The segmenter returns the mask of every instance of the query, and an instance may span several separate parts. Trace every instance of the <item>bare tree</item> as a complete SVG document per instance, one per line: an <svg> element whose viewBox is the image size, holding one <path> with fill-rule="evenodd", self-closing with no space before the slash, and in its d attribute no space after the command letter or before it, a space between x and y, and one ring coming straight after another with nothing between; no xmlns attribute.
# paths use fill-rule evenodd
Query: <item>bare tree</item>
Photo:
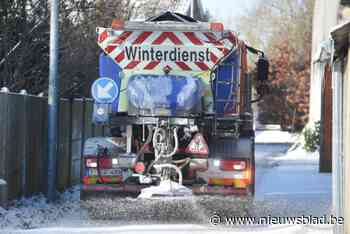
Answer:
<svg viewBox="0 0 350 234"><path fill-rule="evenodd" d="M262 48L266 51L271 63L270 76L270 86L272 87L270 92L259 105L260 115L260 120L266 123L280 123L285 127L291 124L300 130L306 124L309 108L308 103L309 97L311 54L312 26L312 20L314 0L267 0L261 2L253 9L248 11L246 15L241 17L239 25L240 31L247 41L254 46Z"/></svg>
<svg viewBox="0 0 350 234"><path fill-rule="evenodd" d="M60 65L61 95L66 96L76 95L88 97L90 84L98 75L98 56L100 51L97 46L95 28L99 26L109 26L114 18L127 20L142 13L146 16L155 15L178 3L180 0L170 0L166 1L156 0L145 1L125 0L65 0L60 2ZM36 94L47 90L48 81L49 39L49 12L46 0L1 0L0 5L0 86L8 86L13 92L22 89L27 89L29 93Z"/></svg>

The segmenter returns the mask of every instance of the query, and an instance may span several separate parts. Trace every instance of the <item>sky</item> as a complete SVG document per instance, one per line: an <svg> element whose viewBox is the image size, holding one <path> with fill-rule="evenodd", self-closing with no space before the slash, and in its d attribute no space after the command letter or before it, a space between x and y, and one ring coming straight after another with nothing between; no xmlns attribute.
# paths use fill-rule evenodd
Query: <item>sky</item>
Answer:
<svg viewBox="0 0 350 234"><path fill-rule="evenodd" d="M261 0L202 0L203 7L209 9L210 12L215 20L218 20L224 23L225 27L229 27L233 29L235 29L235 24L234 26L235 20L236 18L243 14L248 10L252 8L257 5L257 3Z"/></svg>

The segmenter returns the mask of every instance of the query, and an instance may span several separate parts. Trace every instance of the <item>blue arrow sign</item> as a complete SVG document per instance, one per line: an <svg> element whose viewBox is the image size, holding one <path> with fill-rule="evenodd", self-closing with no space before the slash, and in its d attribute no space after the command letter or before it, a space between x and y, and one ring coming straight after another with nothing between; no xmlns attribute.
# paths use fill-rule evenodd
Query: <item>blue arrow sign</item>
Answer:
<svg viewBox="0 0 350 234"><path fill-rule="evenodd" d="M93 99L98 103L113 103L116 99L118 96L119 92L119 88L115 81L109 78L100 78L96 80L95 80L93 84L92 83L91 91Z"/></svg>

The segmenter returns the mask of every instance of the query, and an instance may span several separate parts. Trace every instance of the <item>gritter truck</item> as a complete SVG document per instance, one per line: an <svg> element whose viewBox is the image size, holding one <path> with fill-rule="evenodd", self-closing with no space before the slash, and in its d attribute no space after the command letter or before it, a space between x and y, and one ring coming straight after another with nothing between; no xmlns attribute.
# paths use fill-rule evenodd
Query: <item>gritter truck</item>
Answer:
<svg viewBox="0 0 350 234"><path fill-rule="evenodd" d="M252 108L252 85L255 81L258 94L262 95L267 79L269 64L263 52L248 46L232 31L224 29L223 24L199 22L191 17L176 13L167 12L143 21L126 21L114 20L110 28L97 27L97 42L102 51L99 58L99 77L92 86L92 95L94 99L93 118L94 123L107 126L110 130L110 136L86 139L81 165L81 199L106 193L123 195L130 194L139 195L151 188L160 188L151 195L158 196L177 196L189 192L193 194L253 195L255 177L253 113ZM248 72L248 53L257 58L255 80ZM170 189L164 189L164 184L169 184Z"/></svg>

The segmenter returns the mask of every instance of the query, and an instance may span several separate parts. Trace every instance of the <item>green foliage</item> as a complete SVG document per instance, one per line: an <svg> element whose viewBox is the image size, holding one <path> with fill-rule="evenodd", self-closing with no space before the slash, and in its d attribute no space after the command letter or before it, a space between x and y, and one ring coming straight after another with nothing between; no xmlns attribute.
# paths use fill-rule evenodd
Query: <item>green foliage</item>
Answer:
<svg viewBox="0 0 350 234"><path fill-rule="evenodd" d="M315 152L318 148L320 145L320 122L316 122L314 128L306 128L303 133L304 137L304 149L308 151L309 152Z"/></svg>

